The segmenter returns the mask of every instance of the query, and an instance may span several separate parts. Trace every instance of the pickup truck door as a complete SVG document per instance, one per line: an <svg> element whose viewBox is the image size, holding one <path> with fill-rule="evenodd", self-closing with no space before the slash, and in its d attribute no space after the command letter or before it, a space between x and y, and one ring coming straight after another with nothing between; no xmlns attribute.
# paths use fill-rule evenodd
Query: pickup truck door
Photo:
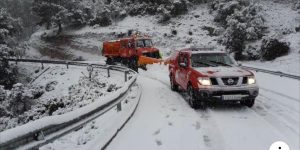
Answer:
<svg viewBox="0 0 300 150"><path fill-rule="evenodd" d="M180 86L186 90L187 89L188 77L187 75L189 71L189 63L188 54L180 54L179 59L179 64L182 63L184 63L188 66L184 67L183 67L179 65L178 74L178 77L177 82Z"/></svg>
<svg viewBox="0 0 300 150"><path fill-rule="evenodd" d="M190 55L186 54L184 56L184 61L187 65L184 69L183 67L182 74L182 80L183 84L182 86L186 91L187 89L187 85L189 81L189 75L190 69L189 56Z"/></svg>

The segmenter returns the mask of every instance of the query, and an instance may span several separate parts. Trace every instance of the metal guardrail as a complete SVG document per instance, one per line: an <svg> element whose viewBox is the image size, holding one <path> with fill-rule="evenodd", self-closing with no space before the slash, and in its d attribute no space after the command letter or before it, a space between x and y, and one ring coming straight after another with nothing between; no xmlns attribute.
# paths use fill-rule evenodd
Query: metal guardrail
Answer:
<svg viewBox="0 0 300 150"><path fill-rule="evenodd" d="M46 126L35 130L2 143L0 140L0 150L6 150L15 149L29 144L29 149L35 149L51 142L66 134L76 130L80 128L85 124L104 114L118 105L120 105L134 84L136 80L136 76L128 80L128 73L130 72L136 74L136 72L132 70L125 67L119 66L114 66L98 64L93 64L81 62L67 61L60 61L44 60L22 59L6 59L9 61L18 63L18 62L41 63L42 65L47 64L55 64L66 65L69 69L69 65L78 66L89 66L103 69L107 69L108 77L110 77L110 70L120 71L125 73L125 82L130 82L127 89L114 99L89 112L84 114L64 123ZM54 136L52 135L58 132L60 133ZM82 123L79 123L83 120L86 120ZM71 126L77 123L79 125ZM68 128L71 128L65 131L63 131ZM31 143L36 143L34 144L30 144ZM42 139L39 138L42 137Z"/></svg>
<svg viewBox="0 0 300 150"><path fill-rule="evenodd" d="M284 73L280 71L274 71L258 68L246 66L239 66L245 69L253 70L257 72L269 73L270 74L276 75L282 77L292 78L293 79L300 80L300 76L290 74Z"/></svg>

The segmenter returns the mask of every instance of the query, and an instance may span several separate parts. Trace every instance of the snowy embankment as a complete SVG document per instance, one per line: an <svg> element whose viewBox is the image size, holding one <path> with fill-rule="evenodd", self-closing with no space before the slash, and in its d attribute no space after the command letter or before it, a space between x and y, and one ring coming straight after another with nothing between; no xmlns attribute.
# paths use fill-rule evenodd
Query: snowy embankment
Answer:
<svg viewBox="0 0 300 150"><path fill-rule="evenodd" d="M263 9L263 15L265 19L265 23L269 31L268 35L275 35L279 37L282 41L289 42L291 47L290 53L286 56L280 57L272 61L257 61L243 62L246 64L254 67L263 68L276 71L280 71L291 74L300 75L300 32L295 32L295 28L300 26L300 16L298 12L292 9L291 3L282 1L275 3L271 1L260 1L261 5ZM255 43L258 44L260 43Z"/></svg>
<svg viewBox="0 0 300 150"><path fill-rule="evenodd" d="M167 66L157 65L152 65L146 72L142 71L137 83L142 83L143 93L139 107L136 114L112 144L107 148L113 150L130 149L134 150L145 149L157 149L174 150L187 149L191 150L195 149L220 150L251 150L255 149L262 150L268 149L273 142L280 141L286 142L290 147L290 149L299 149L300 103L300 98L298 89L300 89L300 81L276 76L263 73L256 73L258 83L261 88L260 93L253 108L243 107L239 105L222 105L210 106L206 111L200 110L193 110L185 100L184 93L179 94L170 90Z"/></svg>
<svg viewBox="0 0 300 150"><path fill-rule="evenodd" d="M202 27L206 26L216 27L213 22L213 16L209 14L209 10L206 5L201 5L188 12L188 14L176 17L171 19L169 23L163 24L157 23L157 18L154 16L143 16L131 17L129 16L119 22L117 22L110 26L106 27L85 27L79 30L73 31L75 30L66 31L64 34L71 36L78 37L86 37L89 42L89 37L93 37L97 36L97 41L90 41L92 44L98 44L100 51L102 48L102 42L108 40L114 40L119 38L119 36L126 36L129 30L139 31L143 34L151 36L153 40L154 45L159 48L164 55L168 56L171 50L179 49L193 45L207 45L216 46L217 44L216 37L207 35L210 33Z"/></svg>
<svg viewBox="0 0 300 150"><path fill-rule="evenodd" d="M52 143L50 143L40 148L41 150L60 149L72 150L76 149L91 150L98 150L103 148L114 136L116 134L119 132L123 125L127 126L126 125L127 120L131 118L135 111L139 102L140 96L142 94L141 87L137 85L134 85L128 94L123 100L121 105L122 110L118 111L116 107L115 107L104 114L98 117L91 122L85 125L80 129L70 133L56 140Z"/></svg>
<svg viewBox="0 0 300 150"><path fill-rule="evenodd" d="M34 82L32 85L44 87L46 92L32 105L30 110L24 113L24 115L33 116L33 121L26 122L23 126L21 121L17 127L0 132L1 144L19 136L41 129L50 125L55 125L70 121L91 111L94 110L116 98L127 90L130 85L135 79L134 75L130 75L131 77L129 81L125 83L124 80L124 74L119 72L111 71L111 77L107 78L107 70L95 69L92 76L92 82L83 74L87 74L86 67L82 67L70 66L68 70L65 66L49 65L52 67L47 71ZM12 122L18 120L18 118L16 118L0 124L6 124L13 123L16 127L17 122ZM53 102L56 103L58 98L59 105L53 105L57 107L51 107ZM49 107L46 106L50 103ZM40 111L44 108L44 111Z"/></svg>
<svg viewBox="0 0 300 150"><path fill-rule="evenodd" d="M286 73L300 76L300 33L295 33L284 37L284 41L290 42L290 46L291 50L289 54L287 56L283 56L276 59L272 61L248 61L242 63L246 66L253 67L270 70L274 71L278 71ZM300 20L300 16L299 19ZM300 21L299 22L300 25Z"/></svg>

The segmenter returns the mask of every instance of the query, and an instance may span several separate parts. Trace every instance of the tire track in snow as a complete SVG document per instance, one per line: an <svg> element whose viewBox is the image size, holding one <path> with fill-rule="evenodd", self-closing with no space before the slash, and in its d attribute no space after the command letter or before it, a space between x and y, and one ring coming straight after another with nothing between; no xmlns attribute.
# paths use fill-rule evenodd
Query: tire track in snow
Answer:
<svg viewBox="0 0 300 150"><path fill-rule="evenodd" d="M259 96L256 101L256 105L251 109L254 111L258 114L265 120L282 133L290 141L299 147L299 141L300 133L299 129L300 125L299 121L300 115L299 113L291 113L289 109L282 109L282 106L276 103L273 103L269 101L271 100L266 100L266 98L262 97ZM268 102L268 104L264 103Z"/></svg>
<svg viewBox="0 0 300 150"><path fill-rule="evenodd" d="M237 105L238 107L209 108L207 111L195 110L199 114L202 121L201 125L204 130L203 140L207 147L207 149L214 150L223 149L234 150L269 149L269 146L274 142L280 140L286 141L290 146L291 148L295 148L299 147L299 143L297 143L300 137L291 136L291 134L288 130L295 131L297 134L297 126L289 126L290 123L297 123L297 120L288 119L287 123L282 123L282 119L279 115L274 115L268 118L264 117L261 111ZM158 81L167 86L170 86L166 82L156 78L147 76L147 77ZM291 97L281 94L276 93L272 92L275 94L287 98ZM262 103L257 102L255 106L262 107ZM184 93L179 94L184 98ZM296 99L290 99L294 101ZM272 112L266 112L270 114Z"/></svg>
<svg viewBox="0 0 300 150"><path fill-rule="evenodd" d="M215 121L214 120L210 120L211 116L208 114L207 110L195 110L191 108L196 114L201 114L199 118L200 119L200 123L198 122L196 122L195 127L198 131L199 130L199 126L201 126L201 131L204 134L202 138L206 148L204 149L209 150L221 150L219 149L226 150L231 150L231 148L229 147L225 147L224 139L226 138L221 134L221 130L219 130ZM145 77L154 80L155 80L168 87L170 90L171 91L170 87L170 83L167 83L167 82L157 78L146 75L148 76ZM186 99L186 94L185 92L181 92L177 93L175 92L173 93L181 97L187 105L189 105ZM169 114L168 117L169 119ZM217 137L219 138L214 138Z"/></svg>
<svg viewBox="0 0 300 150"><path fill-rule="evenodd" d="M211 120L216 123L216 128L220 131L222 136L224 140L224 144L231 150L237 150L244 149L242 150L265 149L269 149L269 146L274 142L280 140L285 141L289 144L289 138L286 138L280 131L251 109L244 107L237 106L239 107L233 107L229 108L225 107L209 108L206 113L210 116L208 120ZM295 145L291 143L291 147L295 147Z"/></svg>
<svg viewBox="0 0 300 150"><path fill-rule="evenodd" d="M141 100L139 107L137 110L136 114L116 139L108 148L117 150L126 148L127 149L137 150L142 149L150 150L155 149L167 149L178 150L185 149L192 150L207 149L204 139L209 142L210 138L207 138L203 133L201 122L197 113L191 109L180 95L170 90L169 86L158 81L147 77L139 76L137 82L142 83L143 94ZM198 121L201 125L197 124Z"/></svg>
<svg viewBox="0 0 300 150"><path fill-rule="evenodd" d="M300 100L292 97L278 92L271 90L261 87L260 86L260 90L261 90L275 94L279 96L285 97L286 98L290 100L293 100L299 103L300 103Z"/></svg>

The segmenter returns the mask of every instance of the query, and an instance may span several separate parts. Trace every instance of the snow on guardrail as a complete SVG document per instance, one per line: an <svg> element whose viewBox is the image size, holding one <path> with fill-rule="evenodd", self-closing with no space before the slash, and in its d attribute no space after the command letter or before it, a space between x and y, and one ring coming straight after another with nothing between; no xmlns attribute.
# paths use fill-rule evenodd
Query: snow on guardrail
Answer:
<svg viewBox="0 0 300 150"><path fill-rule="evenodd" d="M136 72L125 67L119 66L111 66L99 64L93 64L78 62L62 61L40 60L18 59L8 59L9 61L22 62L39 63L58 64L67 65L84 66L94 66L92 67L107 69L109 75L109 70L114 70L126 73L125 74L125 81L127 81L123 87L118 90L113 94L108 95L100 98L101 100L96 101L88 105L73 111L69 112L65 114L54 116L47 116L20 126L0 132L0 149L14 149L18 147L29 143L37 140L36 138L41 134L45 136L49 135L78 122L89 117L98 112L108 107L117 106L116 102L121 101L124 96L129 90L135 82L137 77ZM127 73L130 72L135 73L128 81Z"/></svg>
<svg viewBox="0 0 300 150"><path fill-rule="evenodd" d="M281 72L281 71L272 70L263 68L259 68L251 66L245 65L241 65L243 66L239 66L245 69L248 69L253 70L259 72L267 73L279 76L284 77L295 79L300 80L300 75L293 74Z"/></svg>

